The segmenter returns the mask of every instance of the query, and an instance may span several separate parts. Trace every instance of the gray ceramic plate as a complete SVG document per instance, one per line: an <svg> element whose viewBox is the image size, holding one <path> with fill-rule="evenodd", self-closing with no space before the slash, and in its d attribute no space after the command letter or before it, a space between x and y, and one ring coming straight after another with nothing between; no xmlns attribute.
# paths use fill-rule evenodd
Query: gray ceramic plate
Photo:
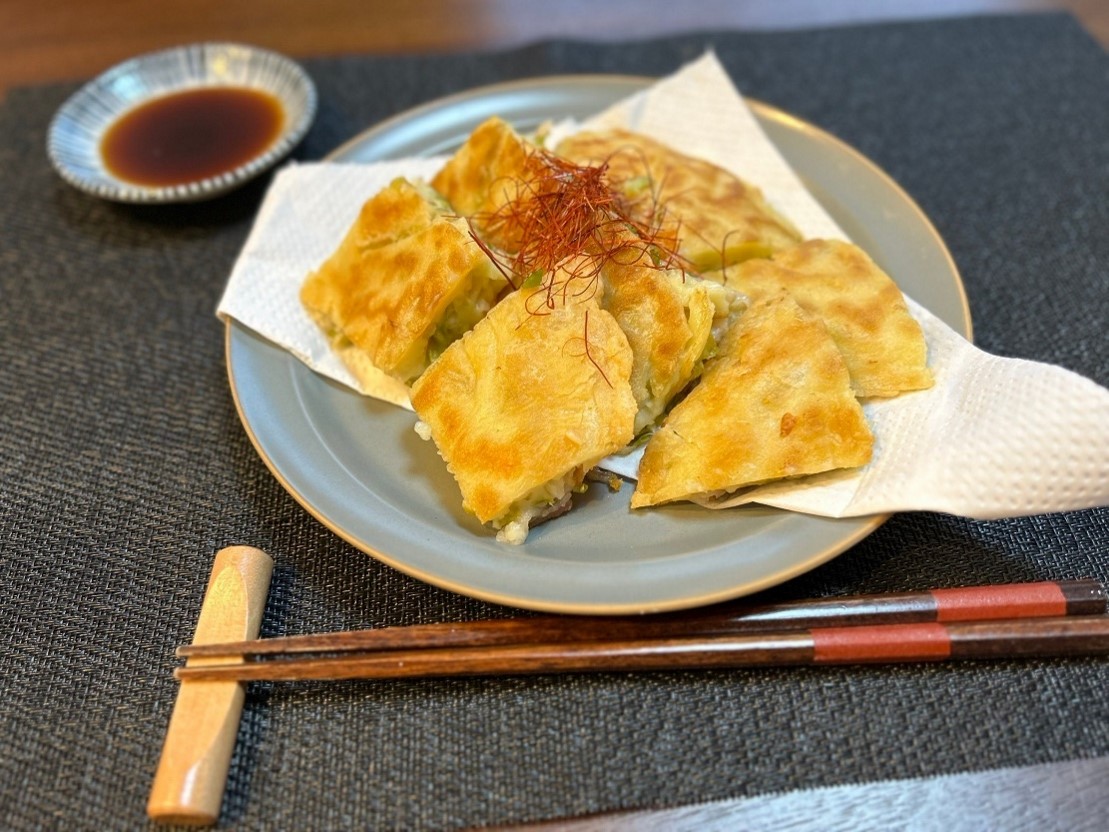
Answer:
<svg viewBox="0 0 1109 832"><path fill-rule="evenodd" d="M247 433L276 477L309 512L351 544L402 571L437 586L490 601L532 609L572 613L615 614L688 608L744 595L778 584L828 561L876 529L885 517L831 520L754 507L714 512L683 504L632 513L629 509L630 486L615 494L596 485L567 516L534 529L523 546L503 545L461 509L457 487L431 444L416 437L411 413L362 397L315 374L290 355L233 322L227 333L227 359L232 389ZM970 318L959 275L940 237L922 212L892 180L860 154L824 132L775 109L753 103L759 122L828 211L883 267L899 277L905 290L963 334L970 335ZM436 101L378 125L337 150L331 158L354 163L445 152L457 146L481 120L496 113L526 130L549 118L588 116L648 84L648 78L576 75L502 84Z"/></svg>
<svg viewBox="0 0 1109 832"><path fill-rule="evenodd" d="M50 125L47 142L48 155L59 174L68 183L95 196L124 203L167 203L196 201L215 197L242 185L279 161L303 138L312 123L318 103L314 82L298 64L279 54L250 46L231 43L200 43L146 54L118 64L87 84L63 104ZM281 104L285 118L280 135L258 155L234 169L220 175L178 185L152 186L135 184L119 178L106 168L100 153L101 140L109 126L128 111L159 96L195 88L220 86L244 87L271 93Z"/></svg>

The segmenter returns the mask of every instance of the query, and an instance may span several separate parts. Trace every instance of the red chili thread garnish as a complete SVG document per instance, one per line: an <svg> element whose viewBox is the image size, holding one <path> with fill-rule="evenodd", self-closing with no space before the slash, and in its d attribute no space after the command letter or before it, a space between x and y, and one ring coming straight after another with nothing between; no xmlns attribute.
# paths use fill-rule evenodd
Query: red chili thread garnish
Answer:
<svg viewBox="0 0 1109 832"><path fill-rule="evenodd" d="M661 271L676 269L686 270L688 263L676 252L679 224L673 224L664 233L665 208L660 204L658 187L650 180L645 207L642 196L632 200L609 182L607 162L596 165L579 165L541 148L529 148L523 167L528 177L510 178L492 184L505 189L510 196L499 209L470 216L471 235L515 291L539 276L537 290L528 297L525 306L531 315L546 315L558 307L594 298L599 290L601 271L608 262L623 265L643 264ZM588 309L584 321L584 353L611 388L611 382L590 349Z"/></svg>
<svg viewBox="0 0 1109 832"><path fill-rule="evenodd" d="M598 289L601 270L610 261L629 265L649 256L652 266L661 270L682 268L686 265L675 250L677 236L673 230L662 231L665 210L658 203L657 188L647 188L649 203L645 210L638 200L629 199L609 182L607 163L580 166L542 148L529 148L523 168L529 172L527 177L511 178L493 184L506 190L510 197L495 211L478 213L471 217L471 233L515 289L532 275L541 274L546 297L531 309L538 314L562 301L592 297ZM506 250L498 255L492 245Z"/></svg>

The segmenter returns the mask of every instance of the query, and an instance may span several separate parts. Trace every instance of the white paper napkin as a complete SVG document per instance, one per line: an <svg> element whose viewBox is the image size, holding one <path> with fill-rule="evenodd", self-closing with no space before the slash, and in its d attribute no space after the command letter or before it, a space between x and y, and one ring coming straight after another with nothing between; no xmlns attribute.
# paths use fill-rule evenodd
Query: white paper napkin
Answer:
<svg viewBox="0 0 1109 832"><path fill-rule="evenodd" d="M824 516L843 517L907 510L933 510L982 519L1033 514L1109 505L1109 391L1067 370L1039 363L994 357L982 352L910 299L910 307L924 328L936 381L934 388L863 406L877 438L874 460L864 468L766 485L713 508L753 502ZM358 383L339 361L299 303L298 290L306 274L333 252L365 200L398 176L429 179L445 161L439 157L363 165L326 163L295 165L282 170L271 185L253 229L233 269L217 314L231 317L293 353L313 369L358 390ZM762 188L768 199L808 237L846 237L803 185L764 133L712 53L586 122L586 126L624 125L718 164ZM409 408L405 386L384 375L361 392ZM639 454L610 460L609 468L633 477Z"/></svg>

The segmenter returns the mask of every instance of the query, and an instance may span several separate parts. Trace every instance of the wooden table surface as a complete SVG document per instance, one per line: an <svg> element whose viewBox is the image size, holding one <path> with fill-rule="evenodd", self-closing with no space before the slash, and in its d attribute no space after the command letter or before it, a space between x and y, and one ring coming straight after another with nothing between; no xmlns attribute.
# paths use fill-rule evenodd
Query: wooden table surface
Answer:
<svg viewBox="0 0 1109 832"><path fill-rule="evenodd" d="M1109 46L1109 3L1104 0L899 0L895 3L870 0L609 0L291 0L55 0L46 2L0 0L0 94L15 86L89 78L125 58L151 50L202 40L240 40L300 57L362 53L446 52L501 47L552 37L630 39L716 28L770 29L827 26L886 20L1053 10L1070 10L1103 45Z"/></svg>

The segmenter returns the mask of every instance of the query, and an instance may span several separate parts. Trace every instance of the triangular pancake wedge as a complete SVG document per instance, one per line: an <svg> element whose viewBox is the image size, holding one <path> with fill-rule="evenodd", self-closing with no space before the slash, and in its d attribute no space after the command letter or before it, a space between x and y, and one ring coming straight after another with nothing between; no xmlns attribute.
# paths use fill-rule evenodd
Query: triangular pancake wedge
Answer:
<svg viewBox="0 0 1109 832"><path fill-rule="evenodd" d="M368 364L405 383L418 376L445 347L477 322L491 307L506 281L486 254L473 240L464 221L443 213L447 206L435 193L399 178L366 202L334 253L304 280L300 295L303 305L355 376L365 382Z"/></svg>
<svg viewBox="0 0 1109 832"><path fill-rule="evenodd" d="M650 225L661 225L661 233L677 239L672 246L696 272L712 270L753 257L766 257L801 240L801 236L791 223L771 206L760 189L718 166L680 152L660 142L628 130L614 129L602 132L580 132L561 140L555 151L576 164L608 165L608 180L628 200L634 216Z"/></svg>
<svg viewBox="0 0 1109 832"><path fill-rule="evenodd" d="M701 280L677 270L666 270L651 266L648 258L640 258L635 262L625 262L619 256L611 259L602 270L603 286L602 306L614 316L627 337L633 353L631 384L638 406L635 428L637 434L654 424L675 396L700 374L704 360L715 350L716 341L745 306L746 299L734 290L715 282Z"/></svg>
<svg viewBox="0 0 1109 832"><path fill-rule="evenodd" d="M604 457L621 449L632 439L636 404L629 385L632 357L628 343L613 317L591 300L549 308L544 304L545 296L523 288L506 297L464 337L450 346L412 386L412 404L422 423L421 436L429 434L461 489L464 509L502 532L497 538L512 543L522 543L533 520L568 509L572 492L582 485L586 472Z"/></svg>
<svg viewBox="0 0 1109 832"><path fill-rule="evenodd" d="M509 224L498 221L498 215L509 203L532 195L533 189L549 173L536 147L516 132L511 125L497 117L491 117L475 128L464 143L431 180L432 188L445 196L454 211L470 221L475 230L490 244L503 251L512 253L518 250L521 243L517 230Z"/></svg>
<svg viewBox="0 0 1109 832"><path fill-rule="evenodd" d="M631 506L635 508L697 497L718 496L771 480L866 464L872 456L873 438L861 408L851 390L847 366L823 324L798 306L787 293L756 301L724 337L718 354L709 364L699 385L674 408L646 446Z"/></svg>
<svg viewBox="0 0 1109 832"><path fill-rule="evenodd" d="M811 240L776 254L771 261L751 261L726 269L726 283L754 298L787 290L804 309L824 320L846 361L857 397L894 397L900 393L932 387L933 377L927 365L927 349L922 329L912 316L897 284L858 246L837 240Z"/></svg>

